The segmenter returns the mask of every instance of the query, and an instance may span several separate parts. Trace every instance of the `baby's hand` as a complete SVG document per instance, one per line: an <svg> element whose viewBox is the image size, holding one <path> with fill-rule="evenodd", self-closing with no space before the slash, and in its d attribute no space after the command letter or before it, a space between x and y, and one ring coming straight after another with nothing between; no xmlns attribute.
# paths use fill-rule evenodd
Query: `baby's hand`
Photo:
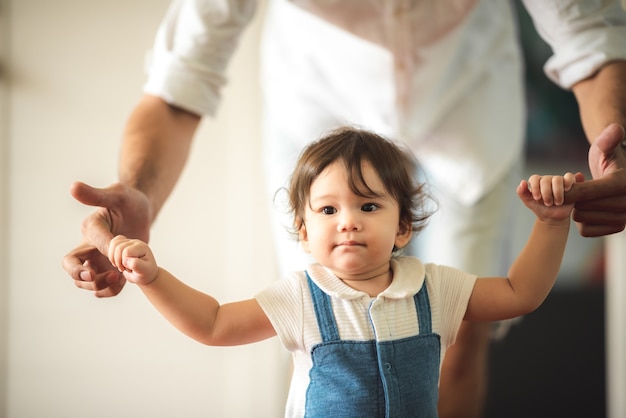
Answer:
<svg viewBox="0 0 626 418"><path fill-rule="evenodd" d="M540 220L549 221L559 221L568 220L574 207L574 204L564 204L564 196L565 192L569 191L574 183L584 181L584 177L581 173L573 174L569 172L562 176L543 175L545 176L531 175L528 181L522 180L517 189L518 195L527 207L533 211Z"/></svg>
<svg viewBox="0 0 626 418"><path fill-rule="evenodd" d="M129 239L122 235L118 235L112 239L109 245L109 252L108 256L112 265L122 272L127 281L139 285L146 285L155 280L158 273L158 267L148 244L140 240L134 239Z"/></svg>

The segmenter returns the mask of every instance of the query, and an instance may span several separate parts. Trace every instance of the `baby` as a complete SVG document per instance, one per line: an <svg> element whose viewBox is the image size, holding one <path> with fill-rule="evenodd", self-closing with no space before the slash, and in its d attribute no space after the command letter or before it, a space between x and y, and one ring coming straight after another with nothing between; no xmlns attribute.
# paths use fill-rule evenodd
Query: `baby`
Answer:
<svg viewBox="0 0 626 418"><path fill-rule="evenodd" d="M129 282L138 285L151 302L179 330L203 344L223 346L253 343L277 335L293 356L294 370L286 411L286 417L437 417L439 367L445 349L453 343L462 321L494 321L525 315L540 306L553 286L560 267L567 240L573 204L564 204L564 193L584 176L570 173L560 176L531 176L528 181L522 180L516 190L520 199L537 216L528 241L511 266L507 277L480 277L459 270L400 255L402 248L424 227L430 215L424 202L429 198L424 185L414 180L415 162L410 153L389 140L368 131L347 127L333 132L304 148L290 181L289 194L295 232L303 247L317 262L277 282L251 299L222 305L212 297L189 287L158 265L147 243L117 235L110 243L108 257Z"/></svg>

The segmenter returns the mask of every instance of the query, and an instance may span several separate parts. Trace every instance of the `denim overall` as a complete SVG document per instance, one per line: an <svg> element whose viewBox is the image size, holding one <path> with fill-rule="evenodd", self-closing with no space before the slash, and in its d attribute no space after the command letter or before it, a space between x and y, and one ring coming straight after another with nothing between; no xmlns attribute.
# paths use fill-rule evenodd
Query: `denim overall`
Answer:
<svg viewBox="0 0 626 418"><path fill-rule="evenodd" d="M414 297L420 330L418 335L392 341L349 341L340 339L330 299L307 275L318 324L323 342L312 348L312 367L310 373L310 382L306 396L305 418L342 418L346 417L363 418L383 417L392 418L417 417L423 418L437 417L438 384L440 360L440 337L432 332L430 305L425 283Z"/></svg>

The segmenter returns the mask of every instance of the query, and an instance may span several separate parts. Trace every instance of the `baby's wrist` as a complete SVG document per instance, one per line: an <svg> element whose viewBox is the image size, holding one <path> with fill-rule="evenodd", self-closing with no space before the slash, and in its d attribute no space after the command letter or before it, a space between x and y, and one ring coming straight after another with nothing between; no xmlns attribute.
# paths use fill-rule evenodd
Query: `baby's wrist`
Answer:
<svg viewBox="0 0 626 418"><path fill-rule="evenodd" d="M537 222L538 222L545 225L549 227L564 228L569 228L571 220L569 216L566 218L561 219L541 218L537 217Z"/></svg>
<svg viewBox="0 0 626 418"><path fill-rule="evenodd" d="M147 287L152 285L156 282L158 278L161 273L161 269L157 267L157 269L153 276L150 280L142 282L140 285L142 287Z"/></svg>

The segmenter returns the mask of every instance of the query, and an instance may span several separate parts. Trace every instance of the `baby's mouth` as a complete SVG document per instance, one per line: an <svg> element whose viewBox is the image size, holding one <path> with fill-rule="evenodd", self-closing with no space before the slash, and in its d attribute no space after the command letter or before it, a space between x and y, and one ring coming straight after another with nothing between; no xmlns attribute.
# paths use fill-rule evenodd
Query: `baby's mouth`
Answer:
<svg viewBox="0 0 626 418"><path fill-rule="evenodd" d="M363 246L365 245L356 241L350 240L346 240L348 241L343 241L337 244L336 246L339 247L350 247L359 246Z"/></svg>

